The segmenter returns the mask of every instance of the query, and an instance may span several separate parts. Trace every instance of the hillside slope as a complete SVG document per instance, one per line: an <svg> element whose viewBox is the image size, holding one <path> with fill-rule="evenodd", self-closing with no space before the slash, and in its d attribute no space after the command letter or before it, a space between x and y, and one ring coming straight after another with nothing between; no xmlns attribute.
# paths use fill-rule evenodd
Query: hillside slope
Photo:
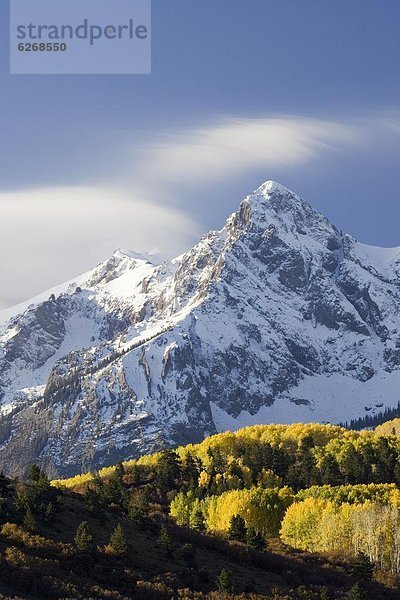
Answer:
<svg viewBox="0 0 400 600"><path fill-rule="evenodd" d="M398 525L400 521L400 440L395 436L381 436L372 431L356 432L328 425L296 424L285 426L258 426L212 436L201 443L165 451L101 471L51 483L45 474L33 464L24 483L0 476L0 595L7 590L29 600L59 599L88 600L262 600L386 600L398 598L400 579L400 557L398 551Z"/></svg>

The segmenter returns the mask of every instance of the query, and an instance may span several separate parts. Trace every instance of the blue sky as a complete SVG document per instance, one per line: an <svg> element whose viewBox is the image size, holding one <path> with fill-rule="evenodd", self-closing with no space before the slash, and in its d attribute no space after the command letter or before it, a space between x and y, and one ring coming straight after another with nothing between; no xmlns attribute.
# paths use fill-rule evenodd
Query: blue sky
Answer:
<svg viewBox="0 0 400 600"><path fill-rule="evenodd" d="M0 307L15 303L96 264L119 246L171 255L189 247L203 231L221 226L227 215L237 208L241 198L267 179L275 179L297 191L344 230L367 243L388 246L400 245L399 163L400 137L400 63L399 52L400 6L398 0L222 0L153 0L153 73L149 76L20 76L8 74L8 2L1 3L0 68L0 279L8 283L0 293Z"/></svg>

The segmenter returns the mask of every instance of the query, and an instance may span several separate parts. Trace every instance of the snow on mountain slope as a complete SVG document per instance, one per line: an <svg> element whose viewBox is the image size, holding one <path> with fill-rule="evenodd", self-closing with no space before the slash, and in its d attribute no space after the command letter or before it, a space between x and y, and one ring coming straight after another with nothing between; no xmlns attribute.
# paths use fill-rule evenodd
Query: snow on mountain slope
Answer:
<svg viewBox="0 0 400 600"><path fill-rule="evenodd" d="M129 295L133 293L134 289L147 273L148 270L154 269L154 265L142 255L126 250L118 249L111 258L94 269L58 286L54 287L27 301L10 308L0 311L0 329L5 326L11 318L22 314L31 306L38 305L47 300L52 296L59 296L62 294L71 294L79 287L86 287L90 289L97 286L118 296L118 290L124 295ZM103 274L107 276L102 279Z"/></svg>
<svg viewBox="0 0 400 600"><path fill-rule="evenodd" d="M0 463L21 473L33 459L41 463L52 474L66 475L169 445L195 441L217 431L256 422L337 421L360 417L398 404L400 376L400 249L383 249L367 246L340 232L300 197L275 182L267 182L243 201L221 230L206 234L194 248L170 262L155 265L129 251L117 251L109 260L78 278L0 316L0 394L3 416L0 422Z"/></svg>

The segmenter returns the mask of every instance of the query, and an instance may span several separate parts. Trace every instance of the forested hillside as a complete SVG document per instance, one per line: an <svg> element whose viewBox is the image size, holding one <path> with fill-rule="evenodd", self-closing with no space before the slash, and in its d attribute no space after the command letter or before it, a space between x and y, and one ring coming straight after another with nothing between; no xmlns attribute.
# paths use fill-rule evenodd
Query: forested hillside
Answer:
<svg viewBox="0 0 400 600"><path fill-rule="evenodd" d="M210 599L327 600L392 599L399 597L400 549L400 438L371 431L354 432L333 425L259 426L212 436L201 443L169 450L71 479L50 482L42 470L32 465L24 482L1 476L0 589L4 598L57 599L160 599L201 600Z"/></svg>

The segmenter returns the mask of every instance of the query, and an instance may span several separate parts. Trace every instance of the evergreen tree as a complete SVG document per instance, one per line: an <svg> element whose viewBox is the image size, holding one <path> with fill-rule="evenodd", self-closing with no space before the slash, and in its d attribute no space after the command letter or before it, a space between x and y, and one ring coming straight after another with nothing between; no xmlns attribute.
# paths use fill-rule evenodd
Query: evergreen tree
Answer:
<svg viewBox="0 0 400 600"><path fill-rule="evenodd" d="M231 517L230 524L228 532L230 539L235 540L241 542L246 542L246 537L247 531L245 522L243 518L239 515L235 515Z"/></svg>
<svg viewBox="0 0 400 600"><path fill-rule="evenodd" d="M89 552L93 550L93 546L94 540L92 532L87 521L82 521L77 529L76 534L74 539L77 549L82 552Z"/></svg>
<svg viewBox="0 0 400 600"><path fill-rule="evenodd" d="M37 532L38 527L36 518L31 508L29 506L26 510L23 523L25 528L25 529L31 533L33 533Z"/></svg>
<svg viewBox="0 0 400 600"><path fill-rule="evenodd" d="M117 479L122 483L123 483L125 473L125 469L123 464L122 461L119 461L116 466L115 468L115 472L114 473Z"/></svg>
<svg viewBox="0 0 400 600"><path fill-rule="evenodd" d="M197 458L195 459L191 453L188 453L186 457L185 462L182 469L182 476L187 485L189 490L194 490L197 488L200 471L201 464Z"/></svg>
<svg viewBox="0 0 400 600"><path fill-rule="evenodd" d="M102 505L105 506L107 502L105 486L103 480L100 476L98 472L94 472L92 480L91 485L96 493L99 500Z"/></svg>
<svg viewBox="0 0 400 600"><path fill-rule="evenodd" d="M37 483L40 479L42 474L42 472L40 468L37 464L32 464L28 469L27 475L28 481Z"/></svg>
<svg viewBox="0 0 400 600"><path fill-rule="evenodd" d="M374 567L368 556L361 552L360 551L352 562L351 567L351 571L355 576L359 576L365 580L371 580L373 575Z"/></svg>
<svg viewBox="0 0 400 600"><path fill-rule="evenodd" d="M289 467L293 461L289 453L285 449L278 447L271 447L272 454L271 459L271 464L263 465L270 468L279 476L285 481Z"/></svg>
<svg viewBox="0 0 400 600"><path fill-rule="evenodd" d="M225 460L221 452L218 448L208 448L207 455L209 459L213 469L215 473L225 473Z"/></svg>
<svg viewBox="0 0 400 600"><path fill-rule="evenodd" d="M128 472L131 485L136 486L140 483L140 470L138 465L134 464L130 467L130 468Z"/></svg>
<svg viewBox="0 0 400 600"><path fill-rule="evenodd" d="M110 476L107 481L105 486L103 488L107 504L115 504L121 506L123 505L126 498L127 493L125 487L123 479L124 475L124 471L122 463L119 463L119 467L117 466L114 472Z"/></svg>
<svg viewBox="0 0 400 600"><path fill-rule="evenodd" d="M340 471L343 476L345 484L353 484L362 483L362 471L361 458L353 444L347 442L338 458L338 463Z"/></svg>
<svg viewBox="0 0 400 600"><path fill-rule="evenodd" d="M288 482L294 489L298 489L311 486L319 483L319 474L316 465L316 460L313 452L314 444L312 436L308 435L301 438L295 457L295 462L289 467L288 474Z"/></svg>
<svg viewBox="0 0 400 600"><path fill-rule="evenodd" d="M393 480L393 474L396 463L396 458L390 448L388 439L384 437L380 436L377 441L377 458L378 466L377 470L378 478L376 479L377 483L384 483L389 482Z"/></svg>
<svg viewBox="0 0 400 600"><path fill-rule="evenodd" d="M181 550L183 560L184 560L189 568L195 568L196 566L196 551L195 547L191 544L184 544L184 545Z"/></svg>
<svg viewBox="0 0 400 600"><path fill-rule="evenodd" d="M233 577L231 571L226 569L222 569L218 576L217 581L218 591L225 593L231 594L234 592Z"/></svg>
<svg viewBox="0 0 400 600"><path fill-rule="evenodd" d="M206 527L205 525L205 521L203 513L200 509L197 509L192 515L190 519L190 526L194 529L198 530L199 531L205 531Z"/></svg>
<svg viewBox="0 0 400 600"><path fill-rule="evenodd" d="M28 480L25 486L24 492L20 497L24 496L26 505L32 508L35 513L45 516L49 502L53 504L53 510L55 507L55 502L58 491L50 485L50 481L45 472L41 470L39 466L34 464L29 467L27 476Z"/></svg>
<svg viewBox="0 0 400 600"><path fill-rule="evenodd" d="M394 484L395 482L397 486L400 486L400 462L398 458L397 460L394 467L393 478Z"/></svg>
<svg viewBox="0 0 400 600"><path fill-rule="evenodd" d="M119 523L112 533L110 539L110 545L114 553L120 556L126 555L128 551L128 545L123 528Z"/></svg>
<svg viewBox="0 0 400 600"><path fill-rule="evenodd" d="M145 528L149 523L149 501L146 493L141 492L137 492L134 494L132 494L129 500L127 510L128 514L128 518L137 524L141 528Z"/></svg>
<svg viewBox="0 0 400 600"><path fill-rule="evenodd" d="M254 549L260 551L264 549L265 543L262 535L254 529L250 527L247 531L246 538L246 542L248 546Z"/></svg>
<svg viewBox="0 0 400 600"><path fill-rule="evenodd" d="M28 479L28 487L32 495L40 496L40 501L41 501L52 496L55 490L51 488L50 481L45 472L38 466L38 465L34 464L29 467L27 475Z"/></svg>
<svg viewBox="0 0 400 600"><path fill-rule="evenodd" d="M11 481L5 476L3 471L1 469L0 474L0 497L6 497L9 495L11 487Z"/></svg>
<svg viewBox="0 0 400 600"><path fill-rule="evenodd" d="M235 482L235 489L242 489L245 487L245 483L243 474L243 470L237 462L238 461L233 461L230 465L228 469L228 474Z"/></svg>
<svg viewBox="0 0 400 600"><path fill-rule="evenodd" d="M170 535L168 531L165 527L162 527L157 541L158 546L167 554L173 551L173 543Z"/></svg>
<svg viewBox="0 0 400 600"><path fill-rule="evenodd" d="M181 466L180 459L176 452L172 450L166 450L162 452L157 464L156 477L156 484L162 494L176 487L176 480L180 479L181 473Z"/></svg>
<svg viewBox="0 0 400 600"><path fill-rule="evenodd" d="M339 468L336 458L331 454L326 454L322 459L320 465L320 475L322 484L331 485L341 485L344 481Z"/></svg>
<svg viewBox="0 0 400 600"><path fill-rule="evenodd" d="M55 512L55 508L52 502L51 501L47 503L44 513L45 520L49 522L50 521L53 519Z"/></svg>
<svg viewBox="0 0 400 600"><path fill-rule="evenodd" d="M97 489L92 488L94 487L88 486L84 494L84 501L86 510L88 511L90 515L97 516L101 515L102 508L103 504L102 499Z"/></svg>
<svg viewBox="0 0 400 600"><path fill-rule="evenodd" d="M345 596L345 600L367 600L367 597L365 593L361 588L357 582L350 590L349 590Z"/></svg>

